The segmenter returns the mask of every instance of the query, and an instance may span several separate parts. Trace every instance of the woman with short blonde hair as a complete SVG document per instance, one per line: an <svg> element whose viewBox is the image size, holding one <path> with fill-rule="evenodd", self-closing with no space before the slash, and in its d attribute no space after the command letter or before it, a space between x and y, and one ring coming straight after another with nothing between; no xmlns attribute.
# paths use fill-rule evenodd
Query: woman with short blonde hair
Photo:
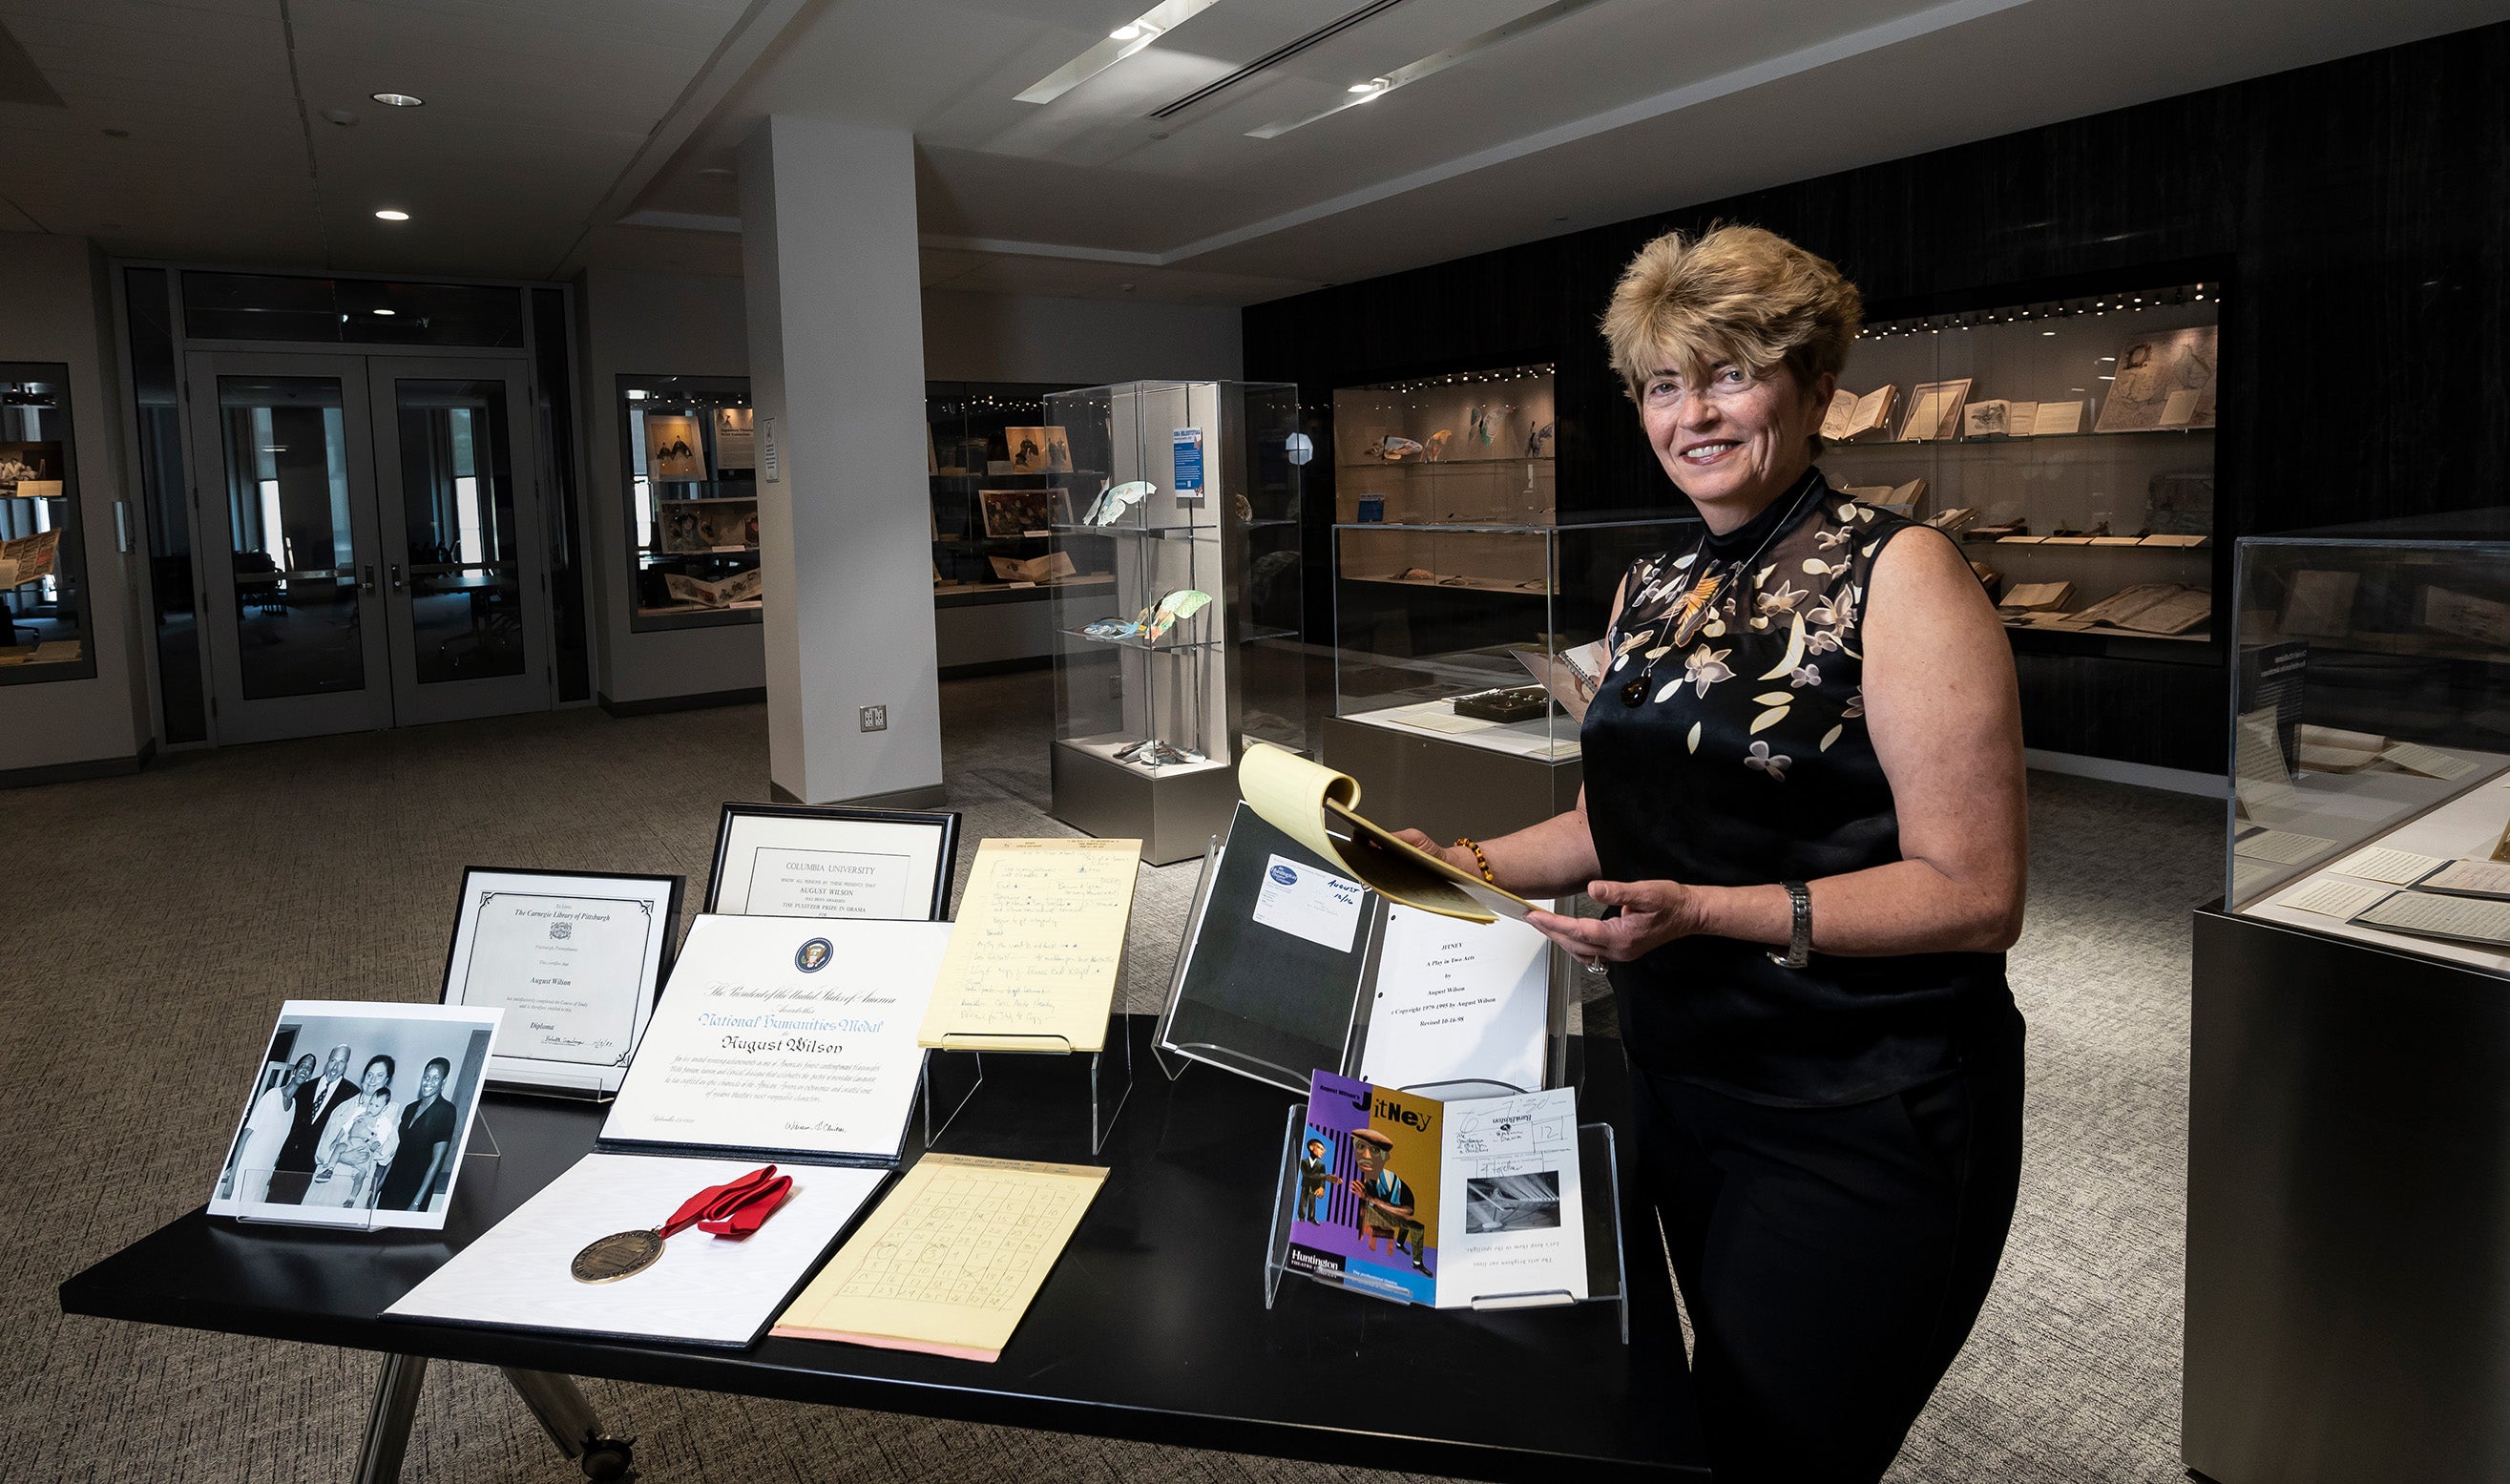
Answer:
<svg viewBox="0 0 2510 1484"><path fill-rule="evenodd" d="M1575 811L1503 838L1447 848L1445 858L1529 897L1585 892L1609 910L1602 920L1536 914L1535 926L1613 981L1632 1080L1642 1167L1662 1215L1695 1339L1693 1362L1713 1466L1720 1480L1869 1481L1880 1478L1976 1319L1999 1259L2019 1178L2023 1027L2004 977L2004 952L2020 932L2025 881L2024 765L2011 654L1990 602L1957 548L1941 534L1836 492L1814 465L1821 420L1861 322L1860 295L1831 263L1768 231L1734 226L1650 242L1626 268L1602 327L1659 464L1701 517L1702 535L1631 565L1605 636L1614 658L1581 726L1585 787Z"/></svg>

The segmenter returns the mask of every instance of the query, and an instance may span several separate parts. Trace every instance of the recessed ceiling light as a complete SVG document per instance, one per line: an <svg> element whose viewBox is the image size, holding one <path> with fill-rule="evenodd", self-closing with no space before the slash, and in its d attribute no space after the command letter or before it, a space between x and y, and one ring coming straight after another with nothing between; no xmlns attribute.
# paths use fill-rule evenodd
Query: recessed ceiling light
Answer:
<svg viewBox="0 0 2510 1484"><path fill-rule="evenodd" d="M1162 0L1142 15L1115 28L1107 36L1016 96L1019 101L1043 104L1053 100L1090 77L1140 51L1216 2L1212 0Z"/></svg>
<svg viewBox="0 0 2510 1484"><path fill-rule="evenodd" d="M424 105L424 99L414 95L393 92L379 92L370 95L372 100L385 105L399 108L414 108Z"/></svg>
<svg viewBox="0 0 2510 1484"><path fill-rule="evenodd" d="M372 314L376 316L392 317L398 313L390 308L379 308L371 309Z"/></svg>
<svg viewBox="0 0 2510 1484"><path fill-rule="evenodd" d="M1247 132L1247 136L1271 139L1348 108L1375 100L1397 89L1441 72L1492 48L1516 39L1601 2L1597 0L1554 0L1547 4L1467 38L1448 49L1390 70L1388 74L1369 83L1350 87L1343 98L1306 115L1270 124Z"/></svg>
<svg viewBox="0 0 2510 1484"><path fill-rule="evenodd" d="M379 219L392 222L404 222L410 219L409 212L397 209L379 209L373 214Z"/></svg>

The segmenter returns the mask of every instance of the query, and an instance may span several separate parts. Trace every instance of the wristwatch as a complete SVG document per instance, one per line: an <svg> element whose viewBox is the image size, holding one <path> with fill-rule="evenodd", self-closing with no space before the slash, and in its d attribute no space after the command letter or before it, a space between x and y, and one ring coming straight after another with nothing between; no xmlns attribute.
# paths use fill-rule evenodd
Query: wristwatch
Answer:
<svg viewBox="0 0 2510 1484"><path fill-rule="evenodd" d="M1801 970L1808 965L1811 948L1811 906L1807 886L1801 882L1786 882L1781 884L1790 898L1792 907L1792 926L1788 948L1784 954L1772 952L1768 955L1771 962L1792 970Z"/></svg>

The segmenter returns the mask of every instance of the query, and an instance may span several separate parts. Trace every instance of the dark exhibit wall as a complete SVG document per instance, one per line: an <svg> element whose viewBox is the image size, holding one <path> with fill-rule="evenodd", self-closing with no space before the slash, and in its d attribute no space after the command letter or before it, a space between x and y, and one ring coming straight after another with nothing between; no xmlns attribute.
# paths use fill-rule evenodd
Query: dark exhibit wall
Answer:
<svg viewBox="0 0 2510 1484"><path fill-rule="evenodd" d="M1652 459L1593 328L1616 275L1635 247L1659 232L1725 221L1762 224L1838 261L1879 316L1979 308L2055 292L2147 287L2200 275L2225 281L2215 561L2218 590L2228 585L2233 536L2502 504L2510 469L2510 24L2500 24L1250 307L1245 312L1245 374L1297 382L1320 447L1328 445L1330 390L1363 381L1555 360L1559 508L1564 521L1663 507L1679 499ZM2019 656L2031 745L2183 769L2223 770L2226 698L2224 667L2028 651ZM1310 465L1309 550L1330 552L1331 460ZM1307 627L1319 642L1332 633L1330 565L1310 563Z"/></svg>

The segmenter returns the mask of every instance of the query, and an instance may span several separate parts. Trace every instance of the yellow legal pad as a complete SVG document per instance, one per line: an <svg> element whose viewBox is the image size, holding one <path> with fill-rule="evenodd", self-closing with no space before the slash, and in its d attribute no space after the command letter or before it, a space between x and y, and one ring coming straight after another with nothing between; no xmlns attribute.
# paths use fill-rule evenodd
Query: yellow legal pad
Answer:
<svg viewBox="0 0 2510 1484"><path fill-rule="evenodd" d="M1355 780L1273 744L1248 742L1237 769L1241 795L1257 816L1395 903L1485 925L1503 915L1522 922L1534 904L1418 850L1357 813L1361 787Z"/></svg>
<svg viewBox="0 0 2510 1484"><path fill-rule="evenodd" d="M919 1046L958 1049L1089 1052L1103 1049L1122 957L1140 856L1139 839L991 839L981 841L919 1035Z"/></svg>
<svg viewBox="0 0 2510 1484"><path fill-rule="evenodd" d="M998 1358L1109 1172L1099 1167L927 1154L909 1170L831 1262L811 1281L772 1327L775 1335L905 1350L989 1362Z"/></svg>

